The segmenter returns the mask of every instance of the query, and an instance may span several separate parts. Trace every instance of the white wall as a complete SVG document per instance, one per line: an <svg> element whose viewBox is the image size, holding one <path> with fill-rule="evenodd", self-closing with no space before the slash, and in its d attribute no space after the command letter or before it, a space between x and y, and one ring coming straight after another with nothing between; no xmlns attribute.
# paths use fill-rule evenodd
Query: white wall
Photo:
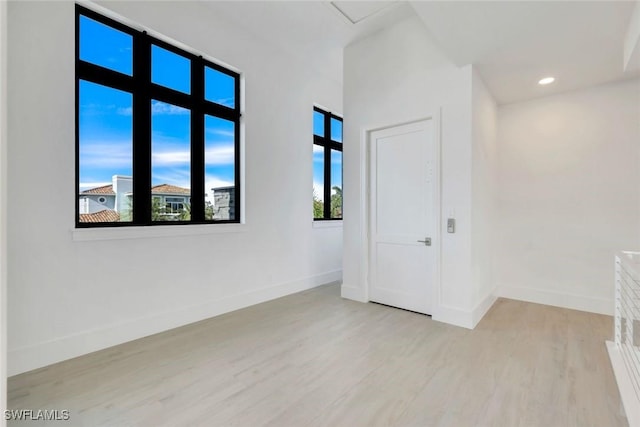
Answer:
<svg viewBox="0 0 640 427"><path fill-rule="evenodd" d="M613 313L613 257L616 250L640 250L640 193L640 80L636 79L500 107L498 115L499 137L498 223L496 229L496 282L500 287L500 295L518 299L609 314Z"/></svg>
<svg viewBox="0 0 640 427"><path fill-rule="evenodd" d="M492 96L486 87L481 77L474 67L472 78L472 178L472 212L471 231L472 251L471 255L472 265L472 304L477 322L495 300L495 283L493 275L494 251L494 239L495 227L499 225L496 220L495 198L497 167L497 106Z"/></svg>
<svg viewBox="0 0 640 427"><path fill-rule="evenodd" d="M6 310L7 306L6 277L7 272L6 261L7 257L6 236L6 198L7 166L6 162L7 134L7 124L6 120L7 112L6 104L7 74L7 3L0 0L0 410L6 409L7 395L6 381L7 373L7 333ZM0 425L6 426L6 421L3 416Z"/></svg>
<svg viewBox="0 0 640 427"><path fill-rule="evenodd" d="M73 2L13 2L9 3L8 180L8 220L9 373L14 374L316 285L340 279L342 266L342 228L313 228L312 223L312 108L314 101L339 113L342 109L342 88L338 83L322 78L300 61L233 26L199 2L110 2L105 5L124 16L241 70L245 80L245 224L237 226L201 226L154 229L74 233L74 193L74 6Z"/></svg>
<svg viewBox="0 0 640 427"><path fill-rule="evenodd" d="M441 246L441 281L439 302L435 300L433 318L468 327L474 326L471 274L471 139L471 101L472 67L457 68L442 55L418 18L414 17L346 47L344 57L344 110L345 115L344 180L345 203L344 240L344 276L342 296L366 302L366 266L367 248L364 242L366 231L366 196L362 185L366 183L364 166L367 153L361 139L363 130L419 119L441 111L441 139L442 211L443 217L441 242L433 241ZM456 234L447 234L444 221L449 214L455 215L457 228Z"/></svg>

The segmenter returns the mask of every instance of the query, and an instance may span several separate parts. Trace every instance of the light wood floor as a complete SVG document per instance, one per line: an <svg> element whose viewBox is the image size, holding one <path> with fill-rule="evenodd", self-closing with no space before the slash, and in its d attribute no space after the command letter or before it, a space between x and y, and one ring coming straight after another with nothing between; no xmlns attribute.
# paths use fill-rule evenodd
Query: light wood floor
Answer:
<svg viewBox="0 0 640 427"><path fill-rule="evenodd" d="M621 413L620 399L603 341L612 337L611 317L500 299L473 332L433 321L429 317L372 303L363 304L341 299L336 284L296 294L10 378L9 383L9 409L68 409L72 418L67 422L32 422L34 426L223 426L476 426L592 426L603 427L627 425ZM12 422L8 425L25 426L27 422Z"/></svg>

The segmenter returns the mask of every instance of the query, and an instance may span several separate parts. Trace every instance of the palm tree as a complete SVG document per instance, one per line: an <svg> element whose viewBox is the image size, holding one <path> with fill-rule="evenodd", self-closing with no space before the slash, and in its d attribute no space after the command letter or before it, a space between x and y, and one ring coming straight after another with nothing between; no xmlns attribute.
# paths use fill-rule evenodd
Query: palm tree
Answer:
<svg viewBox="0 0 640 427"><path fill-rule="evenodd" d="M332 189L335 192L331 196L330 206L330 210L331 218L342 218L342 189L337 186L333 186Z"/></svg>

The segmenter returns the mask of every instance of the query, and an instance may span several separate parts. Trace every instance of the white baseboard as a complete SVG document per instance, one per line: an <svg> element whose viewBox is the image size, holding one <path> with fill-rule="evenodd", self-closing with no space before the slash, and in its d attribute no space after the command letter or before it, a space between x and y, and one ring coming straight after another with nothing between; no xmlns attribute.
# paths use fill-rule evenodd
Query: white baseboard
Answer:
<svg viewBox="0 0 640 427"><path fill-rule="evenodd" d="M219 315L329 283L341 280L343 271L338 270L302 279L268 287L199 304L128 321L98 329L90 330L32 345L8 350L8 376L15 375L113 346Z"/></svg>
<svg viewBox="0 0 640 427"><path fill-rule="evenodd" d="M432 319L438 321L469 329L474 329L484 316L498 299L494 292L491 292L478 302L474 308L470 311L444 305L440 305L434 308Z"/></svg>
<svg viewBox="0 0 640 427"><path fill-rule="evenodd" d="M547 305L589 312L608 315L614 315L614 303L613 298L602 298L571 294L539 289L523 287L505 286L500 286L497 291L497 296L512 299Z"/></svg>
<svg viewBox="0 0 640 427"><path fill-rule="evenodd" d="M606 341L606 345L616 380L623 405L629 426L630 427L640 427L640 402L637 397L626 367L619 350L615 343L610 341Z"/></svg>
<svg viewBox="0 0 640 427"><path fill-rule="evenodd" d="M341 287L341 294L342 298L348 299L360 302L368 302L364 294L364 290L360 288L350 287L343 284Z"/></svg>
<svg viewBox="0 0 640 427"><path fill-rule="evenodd" d="M497 299L497 297L494 290L485 296L475 307L472 311L472 315L473 329L477 325L491 308Z"/></svg>
<svg viewBox="0 0 640 427"><path fill-rule="evenodd" d="M473 315L471 311L468 311L458 308L441 305L434 308L432 316L433 320L469 329L474 329Z"/></svg>

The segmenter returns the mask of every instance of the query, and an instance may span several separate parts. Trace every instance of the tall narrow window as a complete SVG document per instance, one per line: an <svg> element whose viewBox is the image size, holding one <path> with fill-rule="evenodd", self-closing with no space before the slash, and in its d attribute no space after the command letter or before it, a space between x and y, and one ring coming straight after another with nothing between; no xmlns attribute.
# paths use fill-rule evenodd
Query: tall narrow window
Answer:
<svg viewBox="0 0 640 427"><path fill-rule="evenodd" d="M314 136L313 151L313 206L314 220L342 220L342 118L314 106L313 119L313 132Z"/></svg>
<svg viewBox="0 0 640 427"><path fill-rule="evenodd" d="M77 5L76 12L76 227L131 225L182 224L224 222L239 222L240 202L239 161L240 87L239 74L194 54Z"/></svg>

